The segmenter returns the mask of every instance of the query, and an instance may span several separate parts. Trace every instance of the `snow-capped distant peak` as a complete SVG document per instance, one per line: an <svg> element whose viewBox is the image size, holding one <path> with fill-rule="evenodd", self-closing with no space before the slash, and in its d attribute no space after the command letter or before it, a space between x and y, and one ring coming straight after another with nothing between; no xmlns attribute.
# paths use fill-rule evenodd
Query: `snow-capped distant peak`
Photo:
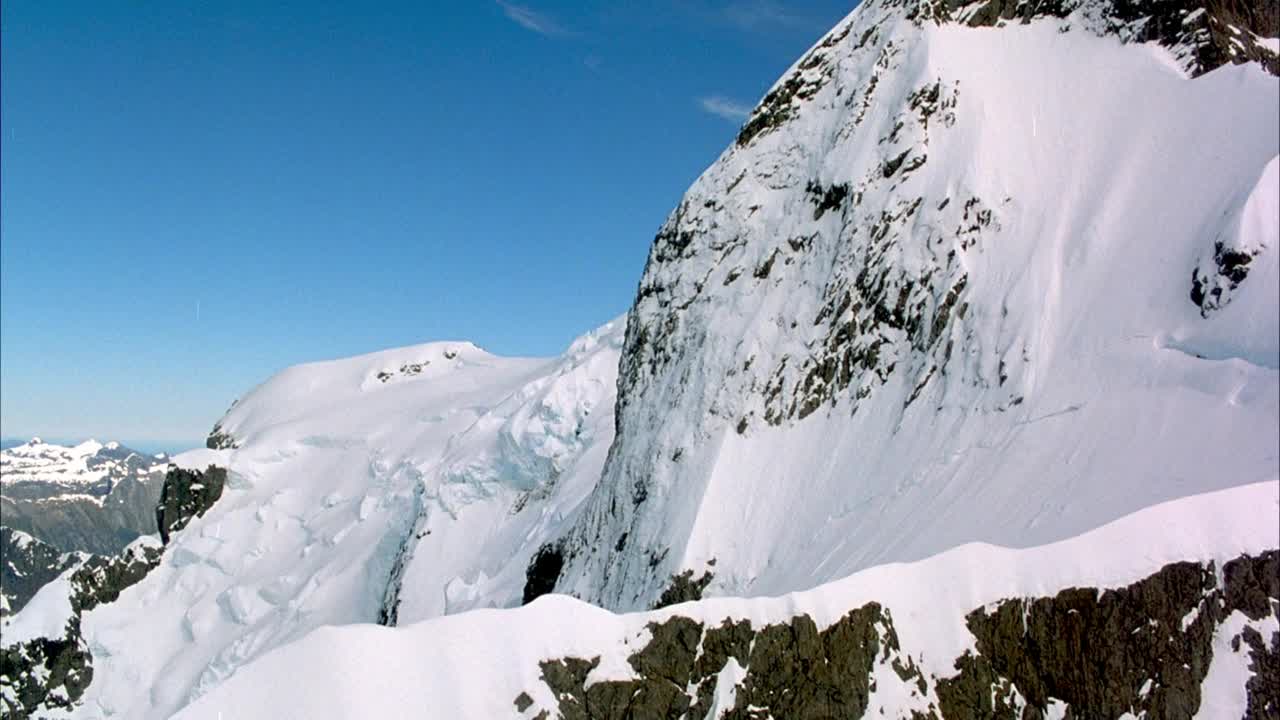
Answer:
<svg viewBox="0 0 1280 720"><path fill-rule="evenodd" d="M133 474L148 474L160 466L162 458L154 458L134 451L116 442L103 443L90 439L71 446L45 442L37 437L26 443L0 451L0 482L11 488L18 484L47 486L38 495L45 498L56 497L68 491L78 494L105 495L123 477Z"/></svg>

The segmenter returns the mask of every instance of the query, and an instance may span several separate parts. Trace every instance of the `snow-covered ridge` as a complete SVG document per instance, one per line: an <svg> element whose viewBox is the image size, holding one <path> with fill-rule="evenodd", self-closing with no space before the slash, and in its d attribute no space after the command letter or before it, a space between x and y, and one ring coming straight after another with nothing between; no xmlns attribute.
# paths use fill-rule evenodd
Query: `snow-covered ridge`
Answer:
<svg viewBox="0 0 1280 720"><path fill-rule="evenodd" d="M711 628L747 619L756 628L806 615L820 631L840 621L851 609L875 602L891 615L898 648L875 668L866 716L905 717L938 709L937 679L956 676L956 659L976 648L965 613L1008 598L1049 596L1068 587L1121 588L1178 561L1214 562L1218 568L1239 555L1256 555L1280 546L1280 531L1272 521L1280 508L1280 481L1273 481L1177 500L1140 511L1082 536L1047 546L1017 550L977 544L965 545L917 562L876 567L808 591L775 598L717 598L652 612L618 615L565 596L548 596L520 609L467 612L392 630L366 625L324 628L266 655L176 716L182 719L313 717L331 715L335 708L388 718L421 717L427 702L430 717L533 717L539 710L565 707L544 681L552 676L545 663L561 658L596 658L587 686L638 677L628 658L651 641L654 625L685 617ZM1239 717L1249 657L1230 651L1228 641L1249 623L1268 633L1280 630L1274 613L1256 622L1237 612L1220 631L1222 637L1200 691L1198 718ZM716 716L734 704L732 687L745 671L721 673L727 681ZM1169 527L1187 529L1185 533L1167 533ZM916 684L928 679L922 694Z"/></svg>
<svg viewBox="0 0 1280 720"><path fill-rule="evenodd" d="M515 362L515 360L499 359L469 342L437 342L376 352L338 360L301 364L281 371L239 400L217 424L217 431L239 442L252 434L300 417L313 417L319 412L331 410L337 413L367 393L397 394L404 383L436 385L441 380L466 384L476 375L466 370L493 366L496 361ZM539 360L530 359L522 362L537 364Z"/></svg>
<svg viewBox="0 0 1280 720"><path fill-rule="evenodd" d="M176 466L202 470L211 464L227 468L227 479L218 502L170 539L159 565L115 601L84 614L81 623L86 644L92 649L94 678L80 706L83 717L165 718L234 675L247 662L322 625L407 622L477 607L518 605L521 600L528 558L541 544L560 534L597 479L613 434L612 411L624 324L620 319L580 338L559 358L502 358L461 343L436 343L286 369L245 395L218 423L236 446L185 452L173 458ZM382 382L378 372L417 363L423 368Z"/></svg>

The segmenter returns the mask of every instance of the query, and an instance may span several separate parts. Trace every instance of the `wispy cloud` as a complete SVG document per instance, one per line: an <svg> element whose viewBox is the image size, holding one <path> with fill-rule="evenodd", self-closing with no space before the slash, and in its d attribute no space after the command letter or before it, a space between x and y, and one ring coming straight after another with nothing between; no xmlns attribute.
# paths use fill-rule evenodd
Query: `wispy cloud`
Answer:
<svg viewBox="0 0 1280 720"><path fill-rule="evenodd" d="M752 108L748 105L720 96L710 96L697 99L698 105L703 111L733 122L740 122L744 120L750 115Z"/></svg>
<svg viewBox="0 0 1280 720"><path fill-rule="evenodd" d="M507 18L526 29L539 34L550 37L565 36L571 34L569 30L550 17L527 6L508 2L501 0L497 0Z"/></svg>
<svg viewBox="0 0 1280 720"><path fill-rule="evenodd" d="M772 0L734 0L723 7L721 14L725 21L744 30L754 31L781 27L796 28L805 28L814 25L812 19L792 12L783 5Z"/></svg>

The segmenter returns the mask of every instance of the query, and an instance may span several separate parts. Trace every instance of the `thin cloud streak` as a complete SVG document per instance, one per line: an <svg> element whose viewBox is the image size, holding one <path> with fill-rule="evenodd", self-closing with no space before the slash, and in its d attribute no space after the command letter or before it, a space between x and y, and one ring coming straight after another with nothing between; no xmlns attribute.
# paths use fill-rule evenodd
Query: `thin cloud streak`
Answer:
<svg viewBox="0 0 1280 720"><path fill-rule="evenodd" d="M813 24L809 19L791 12L783 6L771 0L735 0L723 8L722 17L734 26L750 31L780 27L805 27Z"/></svg>
<svg viewBox="0 0 1280 720"><path fill-rule="evenodd" d="M751 114L752 108L745 104L720 96L711 96L698 99L698 105L703 111L733 122L740 122L744 120Z"/></svg>
<svg viewBox="0 0 1280 720"><path fill-rule="evenodd" d="M549 37L561 37L571 34L569 30L546 15L525 6L508 2L504 0L497 0L507 18L524 28L541 35Z"/></svg>

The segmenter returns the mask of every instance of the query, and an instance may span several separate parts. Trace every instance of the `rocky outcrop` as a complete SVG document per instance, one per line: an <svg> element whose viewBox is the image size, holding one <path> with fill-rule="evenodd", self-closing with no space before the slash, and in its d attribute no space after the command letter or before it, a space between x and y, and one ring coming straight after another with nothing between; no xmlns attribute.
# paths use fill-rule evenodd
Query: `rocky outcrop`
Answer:
<svg viewBox="0 0 1280 720"><path fill-rule="evenodd" d="M17 720L25 720L41 710L70 708L80 699L93 677L90 653L81 635L79 617L73 617L68 623L64 638L40 638L18 645L0 647L0 715Z"/></svg>
<svg viewBox="0 0 1280 720"><path fill-rule="evenodd" d="M998 26L1010 22L1027 22L1042 18L1076 18L1095 33L1118 36L1123 42L1158 44L1170 50L1191 76L1198 76L1229 63L1257 62L1273 74L1280 75L1280 56L1258 39L1278 37L1280 24L1275 5L1264 0L1234 0L1229 2L1196 0L1160 0L1156 2L1136 2L1132 0L1040 0L1033 2L1015 2L1011 0L977 0L973 2L953 1L935 6L937 16L973 26Z"/></svg>
<svg viewBox="0 0 1280 720"><path fill-rule="evenodd" d="M8 527L0 526L0 617L19 612L41 587L58 577L64 571L85 559L83 554L64 553L26 533Z"/></svg>
<svg viewBox="0 0 1280 720"><path fill-rule="evenodd" d="M239 446L239 441L229 433L223 430L220 424L215 424L206 440L206 448L215 450L228 449L233 449Z"/></svg>
<svg viewBox="0 0 1280 720"><path fill-rule="evenodd" d="M692 570L687 570L672 576L669 584L654 605L654 610L685 602L700 600L704 591L713 579L713 575L710 571L704 572L699 578L694 579Z"/></svg>
<svg viewBox="0 0 1280 720"><path fill-rule="evenodd" d="M733 718L766 717L861 717L866 710L872 685L870 677L876 657L898 659L898 641L889 616L879 605L872 603L852 611L821 632L809 616L797 616L787 623L754 628L749 620L727 620L712 628L680 615L649 626L652 640L628 659L639 679L586 684L587 675L599 664L599 659L568 658L541 662L542 679L557 697L559 717L573 719L707 717ZM717 709L727 713L713 715L722 677L734 684L734 704ZM740 680L732 673L724 674L726 668L742 669L746 674Z"/></svg>
<svg viewBox="0 0 1280 720"><path fill-rule="evenodd" d="M635 679L587 681L601 658L567 657L540 662L541 678L556 700L555 707L539 709L536 716L575 719L705 717L728 718L863 718L877 692L901 699L892 716L917 720L996 718L1039 720L1046 717L1115 718L1127 714L1150 718L1189 718L1201 708L1201 685L1214 658L1215 637L1236 612L1249 620L1229 642L1249 653L1249 678L1240 693L1249 695L1248 718L1273 718L1280 709L1275 690L1280 682L1280 631L1265 636L1259 629L1280 615L1280 552L1270 551L1254 556L1242 556L1223 565L1220 583L1213 563L1176 562L1131 585L1114 589L1070 588L1048 597L1010 599L971 611L965 620L976 647L954 660L955 674L939 677L924 673L912 649L902 647L888 610L873 602L852 610L824 630L805 614L786 622L756 627L748 620L727 619L715 626L677 615L649 626L649 640L627 659ZM522 692L515 704L531 718L534 699Z"/></svg>
<svg viewBox="0 0 1280 720"><path fill-rule="evenodd" d="M523 603L527 604L539 597L552 591L563 567L564 559L562 549L554 544L549 544L543 546L535 553L526 570L526 582L523 593Z"/></svg>
<svg viewBox="0 0 1280 720"><path fill-rule="evenodd" d="M70 576L71 595L69 599L72 612L62 638L38 638L22 643L0 647L0 706L3 716L21 720L38 716L39 712L75 706L93 678L92 655L81 633L81 615L100 605L115 601L122 592L141 581L162 559L164 545L152 536L142 536L116 557L88 557ZM211 465L204 472L171 467L166 477L160 503L155 510L155 519L164 542L210 508L221 495L226 479L226 469Z"/></svg>
<svg viewBox="0 0 1280 720"><path fill-rule="evenodd" d="M227 471L211 464L205 471L192 470L171 466L166 475L159 502L154 511L162 542L167 544L170 536L184 527L194 518L201 516L220 498L226 481Z"/></svg>
<svg viewBox="0 0 1280 720"><path fill-rule="evenodd" d="M37 716L40 711L71 707L80 699L93 677L92 656L81 632L81 614L101 604L114 601L122 591L140 580L159 563L162 549L153 538L138 541L115 558L91 557L70 575L72 613L61 638L38 638L22 643L0 647L0 706L3 716L20 720Z"/></svg>

